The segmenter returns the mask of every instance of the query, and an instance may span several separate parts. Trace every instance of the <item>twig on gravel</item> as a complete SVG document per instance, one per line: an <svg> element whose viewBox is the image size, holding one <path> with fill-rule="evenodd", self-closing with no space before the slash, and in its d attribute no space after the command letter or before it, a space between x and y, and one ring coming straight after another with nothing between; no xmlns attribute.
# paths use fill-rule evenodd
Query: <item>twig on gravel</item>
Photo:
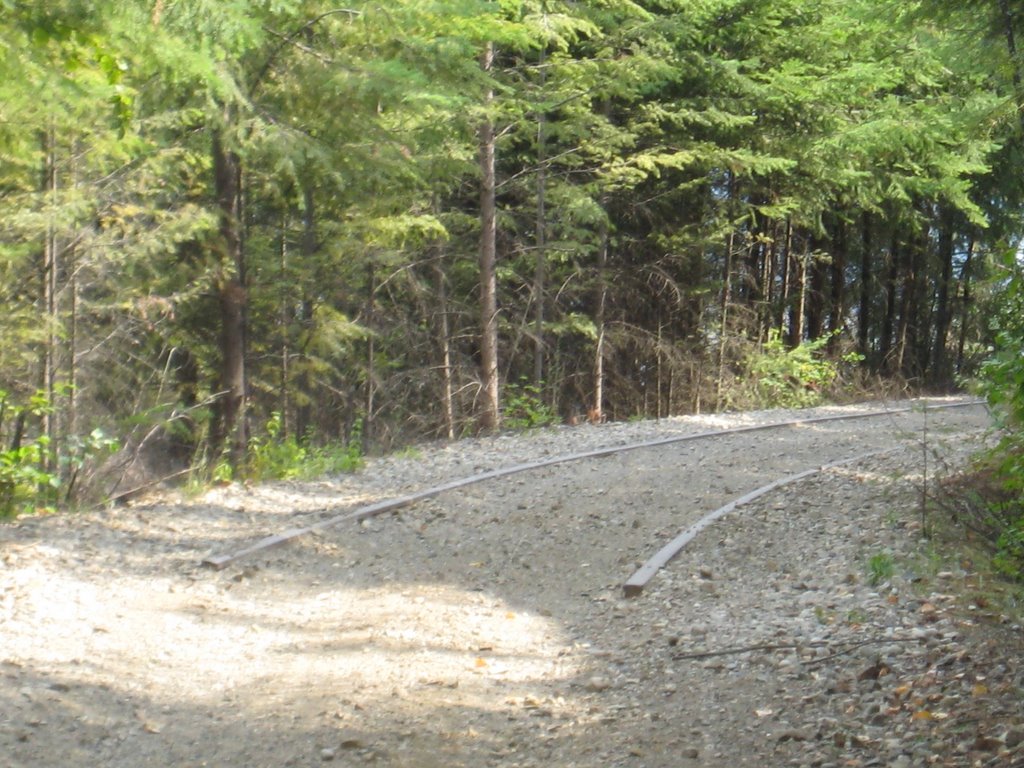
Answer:
<svg viewBox="0 0 1024 768"><path fill-rule="evenodd" d="M923 642L925 638L912 637L914 638L879 638L871 639L847 645L843 650L838 651L826 656L806 661L804 666L810 666L824 663L838 657L849 654L858 648L874 644Z"/></svg>
<svg viewBox="0 0 1024 768"><path fill-rule="evenodd" d="M718 650L672 655L673 660L696 660L715 657L761 651L796 650L807 648L827 647L831 644L827 641L813 641L806 643L761 644ZM895 643L921 641L921 638L894 638L888 637L870 639L853 643L846 643L844 649L824 657L807 661L806 665L818 664L849 653L861 647L874 644Z"/></svg>
<svg viewBox="0 0 1024 768"><path fill-rule="evenodd" d="M769 651L798 649L802 647L820 647L826 645L823 641L801 644L767 644L755 645L712 651L707 651L683 654L675 654L671 657L675 660L694 660L759 651Z"/></svg>

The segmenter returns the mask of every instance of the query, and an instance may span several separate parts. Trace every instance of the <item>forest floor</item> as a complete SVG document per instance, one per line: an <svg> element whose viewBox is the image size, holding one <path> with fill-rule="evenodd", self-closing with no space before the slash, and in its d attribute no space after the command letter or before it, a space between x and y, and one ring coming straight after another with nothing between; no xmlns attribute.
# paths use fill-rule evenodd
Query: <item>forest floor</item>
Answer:
<svg viewBox="0 0 1024 768"><path fill-rule="evenodd" d="M323 530L215 570L200 564L204 557L237 551L268 534L305 526L376 501L520 462L723 427L784 420L794 414L771 412L554 429L422 448L413 454L372 461L359 473L320 482L226 487L195 498L163 496L125 507L74 515L25 518L0 526L0 767L262 766L371 765L408 768L506 766L660 768L694 766L1024 766L1024 637L1020 619L970 563L923 539L922 491L966 462L987 438L988 416L980 406L809 425L671 444L537 469L448 492L380 517ZM820 473L742 506L703 531L634 600L623 597L622 585L640 563L702 515L777 477L881 448L903 449ZM800 416L857 411L853 406L800 412Z"/></svg>

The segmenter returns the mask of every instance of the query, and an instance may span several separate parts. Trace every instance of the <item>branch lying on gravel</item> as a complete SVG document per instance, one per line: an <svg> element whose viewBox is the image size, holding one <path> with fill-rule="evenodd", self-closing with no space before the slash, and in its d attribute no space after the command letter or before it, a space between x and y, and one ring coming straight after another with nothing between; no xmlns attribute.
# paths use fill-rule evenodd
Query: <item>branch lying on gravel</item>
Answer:
<svg viewBox="0 0 1024 768"><path fill-rule="evenodd" d="M673 660L695 660L760 651L797 650L804 648L830 647L831 643L827 641L814 641L806 643L762 644L727 649L672 655ZM870 639L853 643L846 643L844 649L823 657L810 660L806 664L818 664L849 653L861 647L876 644L914 642L921 642L924 638L895 638L887 637Z"/></svg>
<svg viewBox="0 0 1024 768"><path fill-rule="evenodd" d="M880 638L867 640L847 645L848 646L827 656L808 660L804 665L817 665L831 660L840 656L846 655L861 647L874 644L924 642L925 638L913 637L915 638Z"/></svg>

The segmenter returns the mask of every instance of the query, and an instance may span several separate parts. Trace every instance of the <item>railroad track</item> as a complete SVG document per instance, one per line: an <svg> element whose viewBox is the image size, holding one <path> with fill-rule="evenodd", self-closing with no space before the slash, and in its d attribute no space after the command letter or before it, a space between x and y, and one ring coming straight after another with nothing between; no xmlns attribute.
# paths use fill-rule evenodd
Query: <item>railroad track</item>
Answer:
<svg viewBox="0 0 1024 768"><path fill-rule="evenodd" d="M365 505L308 526L293 528L259 539L251 545L232 552L210 556L202 560L202 565L219 570L251 556L259 554L309 535L316 535L348 523L356 523L387 513L397 511L417 503L482 483L555 466L680 444L775 430L782 430L841 422L888 418L916 412L924 414L926 426L928 412L984 407L984 401L974 400L949 403L922 399L907 405L860 412L789 420L767 424L708 430L562 455L537 461L511 465L433 486L426 489ZM814 465L764 484L707 513L661 548L624 582L623 589L628 598L640 595L648 581L690 541L713 522L741 506L783 486L795 483L822 471L862 461L895 448L858 454Z"/></svg>

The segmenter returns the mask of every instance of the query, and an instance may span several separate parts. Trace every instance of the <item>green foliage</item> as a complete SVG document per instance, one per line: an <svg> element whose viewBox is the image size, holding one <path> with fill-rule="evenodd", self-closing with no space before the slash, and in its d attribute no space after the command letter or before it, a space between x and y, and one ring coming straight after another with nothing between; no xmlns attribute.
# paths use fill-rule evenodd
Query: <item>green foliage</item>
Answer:
<svg viewBox="0 0 1024 768"><path fill-rule="evenodd" d="M1018 271L1005 287L999 311L992 320L995 339L991 356L981 368L980 389L987 399L1002 431L1001 440L989 455L989 462L1002 489L998 499L982 501L989 508L987 517L994 522L993 531L997 548L996 565L1005 573L1015 578L1024 577L1024 274Z"/></svg>
<svg viewBox="0 0 1024 768"><path fill-rule="evenodd" d="M792 349L786 348L779 333L774 330L769 333L769 339L758 351L747 358L746 367L756 392L756 400L761 407L781 407L794 408L809 407L820 403L838 375L837 362L825 356L824 350L829 340L827 336L812 341L804 342ZM858 356L848 357L851 362Z"/></svg>
<svg viewBox="0 0 1024 768"><path fill-rule="evenodd" d="M998 572L1011 579L1018 580L1024 579L1024 514L1018 503L1016 516L1010 519L1002 528L996 542L996 552L993 558L993 564Z"/></svg>
<svg viewBox="0 0 1024 768"><path fill-rule="evenodd" d="M520 430L552 425L558 422L558 414L542 400L542 388L528 382L524 379L518 383L508 384L506 388L503 418L503 424L507 427L514 430Z"/></svg>
<svg viewBox="0 0 1024 768"><path fill-rule="evenodd" d="M265 435L253 438L250 444L249 459L246 469L247 478L254 481L269 480L312 479L329 475L356 471L364 464L361 444L362 422L357 422L348 442L323 446L312 445L310 438L298 439L292 435L282 436L282 420L280 412L274 412L265 426ZM225 480L231 478L218 478L215 471L215 479Z"/></svg>
<svg viewBox="0 0 1024 768"><path fill-rule="evenodd" d="M478 355L478 126L485 117L497 128L502 369L511 381L535 366L530 347L542 351L543 386L510 385L505 410L509 426L524 428L556 421L550 402L574 407L600 389L592 379L601 360L603 404L614 417L660 415L714 404L812 406L834 386L843 363L826 359L821 340L786 349L779 336L789 327L822 336L864 322L862 346L876 373L926 377L933 350L962 331L966 350L978 343L968 302L982 293L984 252L1019 231L1023 192L1014 63L997 36L972 37L952 2L937 23L914 15L920 3L868 0L702 0L695 2L524 0L356 0L342 8L316 0L149 2L0 2L0 340L0 386L26 400L45 370L80 383L71 418L54 419L55 473L72 478L81 469L77 439L57 431L94 416L135 429L152 413L179 413L176 446L194 450L216 430L225 355L218 295L227 270L236 272L244 292L244 387L252 413L282 412L250 443L251 457L203 465L217 482L236 476L295 477L354 462L356 441L332 448L317 446L372 408L374 443L454 433L473 419ZM241 210L227 211L219 198L215 135L246 181ZM935 256L944 211L954 212L957 259L974 247L971 270L958 261L945 279ZM1002 391L1019 391L1018 351L987 373ZM7 463L27 474L50 446L25 442ZM744 374L740 385L709 399L710 379L722 372ZM225 259L226 223L245 224L241 251ZM482 71L478 57L488 41L498 50L494 68ZM867 295L863 309L853 303L860 275ZM1000 30L992 2L983 27ZM774 328L755 355L738 357ZM15 487L44 486L46 478L30 477ZM801 252L835 256L802 264Z"/></svg>
<svg viewBox="0 0 1024 768"><path fill-rule="evenodd" d="M30 419L38 419L54 412L54 407L42 393L36 393L25 406L16 405L7 393L0 389L0 429L13 420L14 426L0 432L0 436L7 436L11 446L0 451L0 519L32 511L53 511L60 504L73 501L79 475L91 460L109 454L118 448L119 443L97 428L84 435L70 435L62 449L57 450L46 435L27 436L23 434Z"/></svg>
<svg viewBox="0 0 1024 768"><path fill-rule="evenodd" d="M882 552L872 555L869 559L867 565L869 583L873 586L878 586L892 579L895 571L895 565L891 554Z"/></svg>

